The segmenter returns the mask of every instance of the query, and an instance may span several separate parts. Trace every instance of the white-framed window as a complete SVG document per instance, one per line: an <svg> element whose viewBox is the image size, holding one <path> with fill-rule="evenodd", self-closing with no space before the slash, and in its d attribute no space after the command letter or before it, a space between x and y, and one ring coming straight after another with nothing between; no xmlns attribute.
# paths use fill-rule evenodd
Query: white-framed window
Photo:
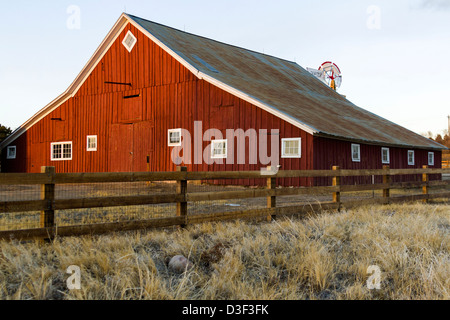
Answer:
<svg viewBox="0 0 450 320"><path fill-rule="evenodd" d="M136 37L135 37L131 31L128 31L128 32L125 37L122 43L129 52L131 52L135 45L136 45L137 41Z"/></svg>
<svg viewBox="0 0 450 320"><path fill-rule="evenodd" d="M429 152L428 155L428 165L430 166L434 166L435 162L434 157L434 152Z"/></svg>
<svg viewBox="0 0 450 320"><path fill-rule="evenodd" d="M301 138L285 138L287 139L282 139L282 158L301 158Z"/></svg>
<svg viewBox="0 0 450 320"><path fill-rule="evenodd" d="M408 165L415 165L415 151L413 150L409 150L408 153Z"/></svg>
<svg viewBox="0 0 450 320"><path fill-rule="evenodd" d="M93 151L97 151L98 147L98 143L97 142L98 140L97 135L93 135L91 136L87 136L87 151L91 152Z"/></svg>
<svg viewBox="0 0 450 320"><path fill-rule="evenodd" d="M359 144L352 144L351 147L352 157L352 161L355 162L360 162L361 160L361 148Z"/></svg>
<svg viewBox="0 0 450 320"><path fill-rule="evenodd" d="M60 142L56 143L51 143L51 161L55 161L72 160L72 142Z"/></svg>
<svg viewBox="0 0 450 320"><path fill-rule="evenodd" d="M223 159L227 158L227 140L213 140L211 143L211 157L214 159Z"/></svg>
<svg viewBox="0 0 450 320"><path fill-rule="evenodd" d="M16 152L17 150L16 146L9 146L7 149L7 159L16 159Z"/></svg>
<svg viewBox="0 0 450 320"><path fill-rule="evenodd" d="M171 129L169 130L168 131L168 146L172 147L175 146L181 146L181 140L182 130L180 129Z"/></svg>
<svg viewBox="0 0 450 320"><path fill-rule="evenodd" d="M388 148L383 148L381 149L382 159L382 163L385 164L389 164L390 162L390 149Z"/></svg>

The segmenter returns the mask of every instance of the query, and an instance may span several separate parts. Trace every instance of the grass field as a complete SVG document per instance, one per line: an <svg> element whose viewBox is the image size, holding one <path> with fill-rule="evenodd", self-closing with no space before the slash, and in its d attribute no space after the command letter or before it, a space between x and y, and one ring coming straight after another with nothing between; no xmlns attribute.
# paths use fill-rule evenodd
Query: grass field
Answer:
<svg viewBox="0 0 450 320"><path fill-rule="evenodd" d="M199 300L234 299L241 300L256 299L281 300L326 299L450 299L450 204L427 204L414 204L365 207L339 213L332 212L301 219L282 219L269 223L236 222L202 224L182 230L170 229L103 236L58 239L50 244L0 242L0 299L154 299ZM168 262L172 257L179 254L187 256L195 267L184 274L177 274L168 269ZM67 289L67 268L73 264L81 268L81 290ZM367 289L368 266L378 266L381 272L380 290Z"/></svg>

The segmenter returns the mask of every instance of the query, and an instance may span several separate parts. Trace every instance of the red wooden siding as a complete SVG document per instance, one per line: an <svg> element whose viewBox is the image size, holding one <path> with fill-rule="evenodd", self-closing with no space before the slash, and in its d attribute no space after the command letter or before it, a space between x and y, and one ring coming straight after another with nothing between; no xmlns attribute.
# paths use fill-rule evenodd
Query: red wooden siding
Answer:
<svg viewBox="0 0 450 320"><path fill-rule="evenodd" d="M258 142L262 138L259 134L260 130L267 129L268 133L277 129L281 132L279 138L302 138L302 159L280 159L280 164L283 170L297 169L301 168L306 169L312 169L312 157L313 141L312 136L275 116L247 102L235 97L224 91L204 81L199 81L198 90L197 108L194 109L196 120L203 120L203 129L212 128L220 129L224 138L226 137L226 129L242 129L244 132L250 129L255 129L258 134ZM246 164L237 164L237 152L235 147L235 157L233 165L221 164L215 164L209 165L205 163L193 166L192 170L197 171L212 171L237 170L241 171L252 170L258 170L266 166L259 163L255 165L250 164L249 143L247 138L245 149L246 151ZM295 179L284 179L279 183L300 185L300 178ZM238 183L251 184L260 184L266 182L261 180L257 181L251 181L245 180ZM270 156L271 145L270 142L270 136L268 136L268 155ZM307 186L309 179L302 179L302 184ZM203 142L203 150L211 143ZM279 152L281 155L281 140ZM237 144L237 139L235 139L235 145Z"/></svg>
<svg viewBox="0 0 450 320"><path fill-rule="evenodd" d="M168 129L183 128L189 130L194 146L194 121L202 121L203 132L210 128L219 129L225 139L227 129L255 129L258 134L260 129L280 129L280 138L302 137L302 159L280 159L283 170L296 169L312 169L312 159L313 141L312 136L261 109L234 96L202 80L198 80L192 73L132 26L128 25L101 60L75 95L50 114L40 121L13 143L18 146L17 159L6 162L7 171L27 172L39 172L41 166L55 166L57 172L147 171L147 157L151 157L149 171L173 171L177 167L171 160L172 148L167 146ZM187 165L189 170L209 171L216 170L257 170L267 165L249 164L249 143L247 139L245 164L199 164L194 164L193 149L191 164ZM73 141L73 157L71 161L50 161L50 143L63 141ZM130 54L124 47L121 42L129 29L137 38L137 43ZM87 135L98 135L98 151L87 152ZM286 179L281 183L292 184L310 184L309 179ZM259 181L234 181L251 185ZM211 143L203 141L202 152ZM124 83L113 84L105 82Z"/></svg>
<svg viewBox="0 0 450 320"><path fill-rule="evenodd" d="M257 170L268 165L250 163L249 149L256 151L246 140L246 164L237 164L237 150L239 146L235 146L235 164L194 164L194 121L202 121L202 135L209 128L219 129L225 139L227 129L256 130L258 141L266 137L271 151L270 136L259 135L260 130L279 130L281 156L281 138L301 138L302 157L298 159L280 159L281 170L310 169L330 169L332 165L339 165L343 168L381 168L381 147L361 145L362 160L359 164L351 162L350 143L341 141L316 138L283 120L198 78L133 26L128 25L123 31L91 73L75 95L32 127L12 144L17 146L17 160L6 160L5 151L2 156L2 170L12 172L39 172L41 166L55 166L58 172L174 171L176 166L171 159L172 148L167 145L169 129L183 128L191 132L192 155L191 164L187 164L188 171L246 170ZM73 158L69 161L50 161L50 143L73 141ZM406 150L391 148L391 168L407 168ZM122 44L122 40L130 29L138 41L130 54ZM313 179L290 178L277 181L283 185L313 185ZM96 135L98 139L98 151L87 152L87 135ZM427 151L416 150L416 168L427 163ZM232 182L244 184L266 184L262 179L258 181L242 180ZM440 152L435 152L435 165L440 165ZM202 142L201 152L211 143ZM146 167L148 156L151 164ZM316 180L318 184L329 182Z"/></svg>
<svg viewBox="0 0 450 320"><path fill-rule="evenodd" d="M408 148L397 148L389 147L390 160L390 164L383 164L381 154L382 146L361 144L361 162L352 162L351 148L352 142L315 137L314 141L314 169L319 170L329 170L334 166L339 166L343 169L381 169L384 165L388 165L393 169L407 169L422 168L423 165L428 165L428 150ZM343 184L364 183L369 184L373 182L371 177L363 178L346 178L342 180ZM432 151L435 155L435 165L429 168L441 168L441 163L442 155L441 151ZM421 176L414 177L408 176L395 176L392 181L404 181L421 179ZM408 150L415 150L415 165L408 165ZM330 184L331 179L321 178L314 181L319 185ZM375 182L381 182L381 177L377 177Z"/></svg>

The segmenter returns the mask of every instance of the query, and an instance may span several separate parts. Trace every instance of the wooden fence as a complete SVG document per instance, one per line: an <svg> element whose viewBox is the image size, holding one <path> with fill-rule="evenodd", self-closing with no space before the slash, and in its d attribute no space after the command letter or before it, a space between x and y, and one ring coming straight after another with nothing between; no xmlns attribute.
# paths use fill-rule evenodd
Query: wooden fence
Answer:
<svg viewBox="0 0 450 320"><path fill-rule="evenodd" d="M442 168L450 168L450 160L443 160L442 163Z"/></svg>
<svg viewBox="0 0 450 320"><path fill-rule="evenodd" d="M15 239L19 240L34 239L52 239L58 236L74 236L176 226L186 227L188 225L206 222L240 219L264 219L271 220L283 215L300 215L323 210L336 210L369 204L385 204L397 202L418 201L427 202L431 199L450 198L449 181L438 180L429 182L429 174L450 174L450 169L430 169L425 166L421 169L390 169L387 165L382 170L342 170L338 167L333 167L333 170L295 171L280 171L273 175L261 175L261 171L206 172L187 172L186 168L180 166L176 172L130 173L62 173L56 174L53 167L43 167L41 174L0 174L0 185L41 185L40 200L14 201L2 201L0 193L0 212L6 213L40 211L40 227L36 229L0 231L0 239ZM176 216L143 220L59 227L55 223L55 210L162 204L176 203ZM151 182L168 181L176 182L176 192L163 194L70 199L55 199L55 185L64 184ZM267 198L267 207L256 209L217 213L188 215L188 203L198 201L212 201L234 199ZM268 182L266 188L252 188L236 191L187 193L187 181L221 180L223 179L264 179ZM276 184L278 178L292 178L296 177L332 177L332 186L295 188L278 188ZM277 207L277 197L300 195L310 195L320 193L333 194L332 201L315 203L302 206ZM383 176L383 183L366 185L341 185L341 177L355 177L358 176ZM341 201L341 194L347 192L368 191L382 190L382 197L346 202ZM393 183L390 178L395 175L418 175L422 175L422 181L412 182ZM421 194L411 194L393 197L390 190L405 188L422 188ZM430 187L446 187L445 192L429 193Z"/></svg>

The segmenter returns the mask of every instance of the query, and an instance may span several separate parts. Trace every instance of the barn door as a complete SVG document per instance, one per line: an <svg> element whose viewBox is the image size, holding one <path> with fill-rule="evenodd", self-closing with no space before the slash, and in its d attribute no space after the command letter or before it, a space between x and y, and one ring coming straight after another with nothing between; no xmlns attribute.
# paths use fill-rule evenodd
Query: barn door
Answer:
<svg viewBox="0 0 450 320"><path fill-rule="evenodd" d="M149 122L133 123L133 172L144 172L152 170L153 146L152 139L153 141L153 123ZM150 164L147 167L147 158Z"/></svg>
<svg viewBox="0 0 450 320"><path fill-rule="evenodd" d="M132 172L133 170L133 125L131 124L113 124L111 127L109 141L109 172Z"/></svg>
<svg viewBox="0 0 450 320"><path fill-rule="evenodd" d="M153 124L150 122L138 122L140 123L128 124L112 124L109 140L109 172L144 172L151 169L153 154ZM149 160L151 166L147 166L147 162Z"/></svg>

